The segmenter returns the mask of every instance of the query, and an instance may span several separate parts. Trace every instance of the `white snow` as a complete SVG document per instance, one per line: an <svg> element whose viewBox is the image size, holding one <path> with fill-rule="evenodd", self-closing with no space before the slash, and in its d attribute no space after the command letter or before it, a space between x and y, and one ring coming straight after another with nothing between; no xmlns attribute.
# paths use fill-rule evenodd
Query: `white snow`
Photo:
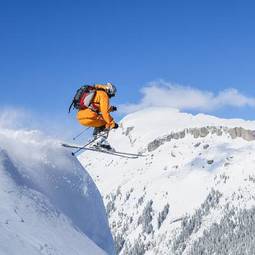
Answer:
<svg viewBox="0 0 255 255"><path fill-rule="evenodd" d="M135 143L136 148L143 147L144 144L149 142L158 137L171 131L180 131L186 128L194 128L210 126L225 126L230 128L233 127L241 127L254 130L255 128L255 121L247 121L240 119L221 119L216 117L203 114L199 114L195 115L190 114L181 112L177 109L164 107L154 107L152 108L147 108L143 110L127 115L121 122L126 127L135 127L135 131L132 134L132 139ZM120 130L115 131L119 134Z"/></svg>
<svg viewBox="0 0 255 255"><path fill-rule="evenodd" d="M84 152L79 158L81 162L89 172L103 195L105 204L108 208L110 224L115 236L120 235L125 239L120 255L135 247L137 241L144 244L146 248L145 254L169 254L170 245L169 240L173 240L179 232L181 219L188 215L192 215L202 204L212 189L219 191L223 195L215 209L211 208L209 214L202 219L201 229L190 237L185 254L189 254L189 248L197 238L203 234L203 230L210 227L212 223L220 220L219 215L224 215L224 208L227 204L241 208L250 208L255 205L255 192L253 187L254 183L248 181L254 177L255 141L249 142L241 138L233 139L224 133L219 136L210 133L205 137L195 138L189 134L182 138L166 142L151 152L146 151L147 145L155 139L186 128L197 128L210 126L231 128L242 127L246 129L255 130L255 121L246 121L238 119L227 120L201 114L195 115L180 112L176 109L164 108L149 108L126 116L121 122L120 128L111 132L109 142L115 149L128 152L145 151L146 156L138 159L125 159L93 152ZM140 216L144 218L143 211L150 200L153 201L151 214L152 218L148 224L153 224L153 233L146 233L139 221ZM169 204L169 213L159 229L158 222L159 213Z"/></svg>
<svg viewBox="0 0 255 255"><path fill-rule="evenodd" d="M110 232L103 202L95 184L89 175L76 158L72 156L69 151L61 147L59 141L52 140L42 135L37 131L11 130L0 128L0 199L1 203L0 210L0 255L9 255L25 254L34 255L53 255L115 254L112 236Z"/></svg>

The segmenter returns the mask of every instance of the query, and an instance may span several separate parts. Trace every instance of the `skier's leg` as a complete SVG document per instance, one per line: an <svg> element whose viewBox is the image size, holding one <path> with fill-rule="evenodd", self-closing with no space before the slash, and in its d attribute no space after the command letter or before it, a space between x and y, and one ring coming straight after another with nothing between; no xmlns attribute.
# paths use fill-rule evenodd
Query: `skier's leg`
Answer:
<svg viewBox="0 0 255 255"><path fill-rule="evenodd" d="M100 147L102 144L102 148L104 146L105 148L110 150L111 148L110 144L107 141L108 134L107 132L103 132L105 129L105 121L99 120L84 119L79 122L82 124L82 125L94 127L93 135L94 139L98 139L97 140L96 146Z"/></svg>
<svg viewBox="0 0 255 255"><path fill-rule="evenodd" d="M79 120L79 123L82 125L90 127L99 128L104 127L106 123L105 121L96 119L83 119Z"/></svg>
<svg viewBox="0 0 255 255"><path fill-rule="evenodd" d="M100 136L95 146L103 148L108 150L112 150L112 148L108 142L107 140L108 134L107 132L103 133L101 132L105 130L105 127L106 123L104 120L102 116L88 109L80 111L79 111L77 115L77 118L81 125L87 126L94 127L94 130L93 135L95 139L98 136Z"/></svg>
<svg viewBox="0 0 255 255"><path fill-rule="evenodd" d="M105 125L106 123L103 119L101 115L97 114L97 113L90 110L91 109L86 109L84 110L80 110L77 114L77 119L81 125L92 127L101 127Z"/></svg>
<svg viewBox="0 0 255 255"><path fill-rule="evenodd" d="M105 125L98 127L96 127L94 128L93 135L95 137L100 134L100 132L104 131L105 129Z"/></svg>

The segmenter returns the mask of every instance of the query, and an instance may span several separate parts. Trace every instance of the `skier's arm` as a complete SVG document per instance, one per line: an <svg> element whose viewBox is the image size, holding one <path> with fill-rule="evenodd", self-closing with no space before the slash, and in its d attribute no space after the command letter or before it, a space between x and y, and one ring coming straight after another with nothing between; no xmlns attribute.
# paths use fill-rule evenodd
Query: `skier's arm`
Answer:
<svg viewBox="0 0 255 255"><path fill-rule="evenodd" d="M103 92L101 93L100 94L100 111L102 114L103 119L105 120L107 124L106 123L106 128L111 128L115 127L115 123L112 117L109 113L110 106L109 103L109 99L108 95L104 92Z"/></svg>

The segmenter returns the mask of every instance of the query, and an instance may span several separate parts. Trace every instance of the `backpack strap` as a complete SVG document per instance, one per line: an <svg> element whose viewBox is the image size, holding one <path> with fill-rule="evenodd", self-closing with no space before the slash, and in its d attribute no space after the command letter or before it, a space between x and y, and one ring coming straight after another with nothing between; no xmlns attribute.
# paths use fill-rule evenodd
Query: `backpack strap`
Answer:
<svg viewBox="0 0 255 255"><path fill-rule="evenodd" d="M89 109L94 112L98 114L99 114L99 109L96 107L95 106L92 102L88 108Z"/></svg>
<svg viewBox="0 0 255 255"><path fill-rule="evenodd" d="M102 88L97 88L96 85L85 85L78 89L77 91L74 98L73 98L72 102L69 107L68 113L70 114L72 107L79 109L76 106L77 102L78 104L80 100L81 93L84 93L80 90L86 91L86 93L93 92L89 96L85 103L84 101L86 107L97 113L98 113L98 111L95 106L92 105L92 102L95 96L96 92L97 91L99 90L106 91Z"/></svg>
<svg viewBox="0 0 255 255"><path fill-rule="evenodd" d="M68 113L70 114L71 108L72 108L74 104L74 100L73 100L69 107Z"/></svg>

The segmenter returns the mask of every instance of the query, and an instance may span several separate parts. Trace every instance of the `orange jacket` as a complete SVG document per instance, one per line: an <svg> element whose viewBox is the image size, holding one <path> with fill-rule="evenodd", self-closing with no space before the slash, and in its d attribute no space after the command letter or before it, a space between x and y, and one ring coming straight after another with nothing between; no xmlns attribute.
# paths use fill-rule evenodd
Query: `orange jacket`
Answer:
<svg viewBox="0 0 255 255"><path fill-rule="evenodd" d="M110 105L109 98L108 94L105 91L101 90L97 90L94 98L92 102L92 103L98 106L100 113L101 111L102 116L106 123L106 128L113 128L115 125L115 123L112 117L109 112L110 112ZM105 87L105 86L100 84L96 84L95 87L99 89L104 89Z"/></svg>
<svg viewBox="0 0 255 255"><path fill-rule="evenodd" d="M116 125L112 117L109 112L111 111L111 109L109 101L109 97L107 93L105 91L105 86L103 85L97 84L94 86L99 89L104 89L102 90L97 90L94 98L91 103L96 107L101 114L98 115L97 113L88 108L87 108L83 110L79 110L77 113L77 118L79 122L83 125L87 126L98 127L104 125L108 128L112 128Z"/></svg>

